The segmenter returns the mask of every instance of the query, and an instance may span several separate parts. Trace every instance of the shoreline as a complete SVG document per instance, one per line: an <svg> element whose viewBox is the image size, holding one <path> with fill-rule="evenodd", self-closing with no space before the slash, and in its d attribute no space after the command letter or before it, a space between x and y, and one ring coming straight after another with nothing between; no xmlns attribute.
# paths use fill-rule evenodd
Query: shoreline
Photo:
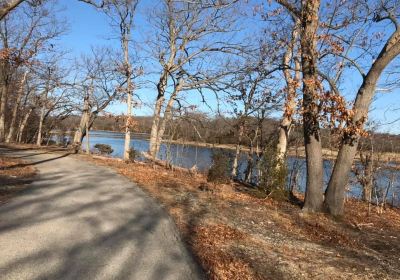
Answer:
<svg viewBox="0 0 400 280"><path fill-rule="evenodd" d="M237 145L231 144L217 144L198 142L190 141L168 140L163 140L162 143L167 143L181 145L214 149L218 149L235 150ZM392 162L396 164L395 168L400 169L400 153L392 153L384 152L379 154L382 161ZM306 158L305 151L305 146L299 147L288 147L288 156L291 157ZM336 160L337 155L339 150L333 150L325 148L322 148L322 156L324 160L330 160L328 161ZM242 146L240 150L246 152L250 151L250 147ZM360 161L360 157L357 153L354 160L358 162Z"/></svg>
<svg viewBox="0 0 400 280"><path fill-rule="evenodd" d="M223 149L233 151L237 148L235 144L222 144L210 143L191 141L173 140L163 139L162 143L179 145L205 148L214 149ZM400 169L400 153L394 153L384 152L379 154L379 156L382 161L390 162L395 164L394 168ZM305 158L305 150L304 146L299 147L288 147L288 156L291 157ZM322 155L323 159L331 161L336 159L338 151L326 148L322 148ZM123 134L124 132L104 130L93 130L90 132L94 133L98 132L113 133ZM137 133L133 132L131 136L139 135L146 136L151 136L147 133ZM246 146L241 146L241 151L245 152L249 152L250 148ZM360 162L360 158L358 154L356 154L354 161ZM148 137L139 138L137 139L142 139L149 140ZM70 134L74 132L71 131L65 133ZM57 134L57 131L53 131L52 133Z"/></svg>

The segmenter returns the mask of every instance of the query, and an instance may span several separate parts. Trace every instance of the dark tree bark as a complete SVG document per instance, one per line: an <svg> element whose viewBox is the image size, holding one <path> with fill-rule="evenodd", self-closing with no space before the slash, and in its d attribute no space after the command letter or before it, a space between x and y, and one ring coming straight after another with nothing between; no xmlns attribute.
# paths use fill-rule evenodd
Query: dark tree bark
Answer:
<svg viewBox="0 0 400 280"><path fill-rule="evenodd" d="M318 57L316 49L317 39L317 32L319 19L319 15L320 0L308 0L303 2L301 14L301 32L300 36L301 50L301 59L303 78L303 125L306 157L307 173L307 177L304 210L311 212L317 212L322 210L323 202L323 193L322 189L323 181L323 166L322 151L318 116L317 95L318 90L317 67L316 62Z"/></svg>
<svg viewBox="0 0 400 280"><path fill-rule="evenodd" d="M319 22L319 16L320 0L305 0L301 2L301 7L299 8L286 0L277 0L289 13L300 21L300 36L302 79L303 87L303 125L305 146L307 174L305 200L303 210L309 212L318 212L323 210L323 193L322 189L323 179L323 167L322 150L318 117L319 113L317 104L318 100L318 92L319 88L318 81L317 61L318 57L316 48L317 44L317 33Z"/></svg>
<svg viewBox="0 0 400 280"><path fill-rule="evenodd" d="M17 123L17 118L18 110L20 109L20 105L23 95L23 87L25 83L28 72L25 72L21 81L19 89L17 91L17 95L16 100L13 106L12 115L10 126L7 137L6 138L6 143L9 143L14 140L14 134L17 129L16 125Z"/></svg>
<svg viewBox="0 0 400 280"><path fill-rule="evenodd" d="M342 140L341 145L327 189L325 195L325 206L328 212L335 216L339 216L343 215L344 207L345 188L348 181L351 168L357 149L358 142L360 138L360 132L367 118L369 107L375 92L375 88L380 76L386 67L394 58L400 54L400 30L398 27L388 40L370 69L366 75L362 84L358 91L353 108L354 116L348 125L349 132L345 133Z"/></svg>

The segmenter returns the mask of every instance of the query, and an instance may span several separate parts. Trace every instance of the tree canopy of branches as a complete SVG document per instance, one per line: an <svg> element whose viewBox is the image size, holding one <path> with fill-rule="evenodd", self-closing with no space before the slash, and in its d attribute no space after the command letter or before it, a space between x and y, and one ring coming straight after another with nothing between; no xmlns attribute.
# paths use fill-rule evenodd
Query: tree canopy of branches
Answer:
<svg viewBox="0 0 400 280"><path fill-rule="evenodd" d="M206 87L215 82L227 73L220 68L225 65L218 59L218 55L231 53L237 51L238 45L228 39L232 34L232 28L235 24L235 18L231 16L234 11L234 2L185 1L164 0L162 4L162 9L152 16L152 21L155 28L155 35L149 45L153 51L153 56L156 57L161 67L161 71L157 85L157 95L155 104L153 124L151 132L149 153L154 159L157 155L164 132L166 124L172 117L171 111L180 92L185 91L197 90ZM165 105L167 89L171 83L171 91Z"/></svg>

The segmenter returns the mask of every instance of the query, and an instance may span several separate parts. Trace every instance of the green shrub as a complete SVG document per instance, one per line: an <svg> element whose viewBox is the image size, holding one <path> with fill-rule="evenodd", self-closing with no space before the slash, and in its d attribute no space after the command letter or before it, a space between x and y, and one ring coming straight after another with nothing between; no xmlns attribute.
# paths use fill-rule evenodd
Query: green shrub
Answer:
<svg viewBox="0 0 400 280"><path fill-rule="evenodd" d="M226 183L230 181L230 167L231 169L230 159L226 151L220 150L213 150L212 159L212 165L208 172L207 180L210 182L219 183Z"/></svg>
<svg viewBox="0 0 400 280"><path fill-rule="evenodd" d="M136 160L137 157L138 159L139 153L139 152L133 148L130 148L129 153L129 160L132 162Z"/></svg>
<svg viewBox="0 0 400 280"><path fill-rule="evenodd" d="M48 147L49 146L54 146L59 144L54 140L50 140L48 141L47 142Z"/></svg>
<svg viewBox="0 0 400 280"><path fill-rule="evenodd" d="M110 145L106 144L97 144L93 147L96 148L100 153L101 154L106 154L108 155L112 153L113 151L113 150Z"/></svg>
<svg viewBox="0 0 400 280"><path fill-rule="evenodd" d="M259 188L266 193L266 194L278 199L285 199L289 197L289 192L286 187L287 174L288 174L287 166L285 161L280 161L277 157L276 152L265 152L262 157L260 167L262 171L260 178L259 184ZM272 149L268 151L275 151L275 149Z"/></svg>

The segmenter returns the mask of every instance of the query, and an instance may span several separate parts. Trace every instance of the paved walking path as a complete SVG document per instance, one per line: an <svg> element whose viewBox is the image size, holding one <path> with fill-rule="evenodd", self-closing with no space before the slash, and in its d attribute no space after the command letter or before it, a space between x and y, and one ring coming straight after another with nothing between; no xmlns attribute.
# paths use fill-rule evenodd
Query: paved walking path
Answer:
<svg viewBox="0 0 400 280"><path fill-rule="evenodd" d="M0 148L0 154L5 154L28 161L39 170L39 178L32 183L29 189L0 207L0 279L132 279L143 280L150 279L193 280L202 278L200 270L184 247L171 220L160 207L134 184L127 179L106 168L93 165L65 154L47 153L43 151L12 151Z"/></svg>

